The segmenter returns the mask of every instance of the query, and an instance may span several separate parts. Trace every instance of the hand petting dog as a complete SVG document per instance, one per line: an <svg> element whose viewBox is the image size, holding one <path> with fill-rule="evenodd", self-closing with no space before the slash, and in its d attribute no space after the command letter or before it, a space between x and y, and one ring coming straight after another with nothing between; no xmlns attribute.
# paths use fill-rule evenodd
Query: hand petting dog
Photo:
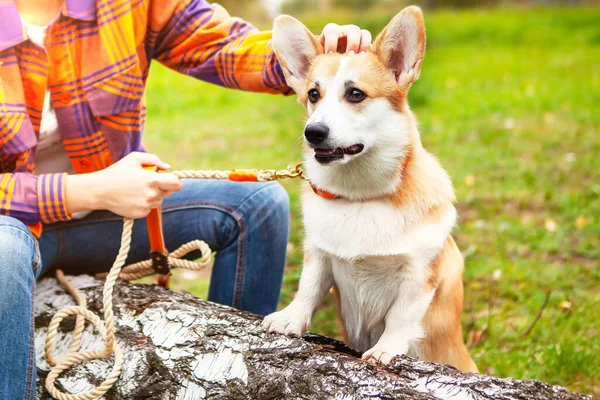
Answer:
<svg viewBox="0 0 600 400"><path fill-rule="evenodd" d="M324 28L318 39L323 47L325 53L332 53L334 52L352 54L364 52L368 51L371 45L372 36L368 30L361 29L355 25L348 25L340 26L334 23L329 23Z"/></svg>

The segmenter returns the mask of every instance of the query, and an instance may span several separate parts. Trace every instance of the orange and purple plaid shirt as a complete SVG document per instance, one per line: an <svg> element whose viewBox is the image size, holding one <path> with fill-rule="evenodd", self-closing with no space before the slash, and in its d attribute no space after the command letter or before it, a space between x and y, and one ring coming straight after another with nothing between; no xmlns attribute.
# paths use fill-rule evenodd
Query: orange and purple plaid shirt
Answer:
<svg viewBox="0 0 600 400"><path fill-rule="evenodd" d="M29 41L14 2L10 0L0 0L0 214L14 217L31 226L71 219L65 206L65 173L36 175L34 162L45 92L49 90L65 149L76 173L87 173L105 168L133 151L142 151L141 137L145 119L144 93L150 62L154 59L175 70L202 80L230 88L259 92L290 93L272 48L270 32L260 32L246 22L230 16L222 7L199 0L65 0L60 16L52 26L43 50Z"/></svg>

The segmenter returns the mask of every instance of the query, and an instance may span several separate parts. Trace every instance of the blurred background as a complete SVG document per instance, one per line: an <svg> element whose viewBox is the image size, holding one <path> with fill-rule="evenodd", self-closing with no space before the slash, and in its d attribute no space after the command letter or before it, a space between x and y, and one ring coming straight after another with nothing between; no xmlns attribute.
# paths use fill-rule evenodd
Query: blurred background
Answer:
<svg viewBox="0 0 600 400"><path fill-rule="evenodd" d="M421 78L412 87L408 101L418 117L424 147L437 156L453 178L458 197L459 223L454 235L466 259L464 333L473 356L481 371L493 375L538 379L600 396L600 9L597 1L553 0L508 1L484 0L427 0L415 2L424 8L428 42ZM294 98L235 92L192 80L154 64L148 88L147 147L177 168L282 168L302 158L301 137L305 112ZM272 17L280 13L293 14L318 34L327 22L358 24L376 35L407 2L386 0L248 0L222 1L231 14L246 18L261 28L270 29ZM284 182L292 200L292 228L287 268L280 306L288 304L296 290L302 262L302 230L298 197L300 181ZM330 297L314 317L311 331L340 338L340 331ZM198 276L178 271L173 286L205 298L210 273Z"/></svg>

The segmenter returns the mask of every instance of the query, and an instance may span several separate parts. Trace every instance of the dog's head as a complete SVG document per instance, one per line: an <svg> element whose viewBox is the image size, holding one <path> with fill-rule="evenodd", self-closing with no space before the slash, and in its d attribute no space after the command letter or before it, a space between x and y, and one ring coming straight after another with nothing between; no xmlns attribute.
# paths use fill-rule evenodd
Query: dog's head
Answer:
<svg viewBox="0 0 600 400"><path fill-rule="evenodd" d="M411 84L418 79L425 50L425 31L423 18L420 8L412 6L406 8L396 15L375 40L370 51L356 55L323 54L323 47L314 35L299 21L289 16L280 16L274 21L273 42L288 84L297 93L299 101L307 107L309 117L305 126L304 139L308 147L307 162L315 166L347 164L353 164L357 159L371 158L368 164L382 167L381 163L389 163L391 168L395 168L411 143L406 97Z"/></svg>

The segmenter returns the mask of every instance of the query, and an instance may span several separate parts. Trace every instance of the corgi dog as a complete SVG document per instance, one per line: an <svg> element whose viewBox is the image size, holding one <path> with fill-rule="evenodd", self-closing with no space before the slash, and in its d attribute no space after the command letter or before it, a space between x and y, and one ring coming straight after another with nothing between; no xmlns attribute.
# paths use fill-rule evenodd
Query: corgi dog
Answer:
<svg viewBox="0 0 600 400"><path fill-rule="evenodd" d="M293 301L284 309L265 317L263 324L267 331L299 336L307 330L314 312L330 289L334 288L347 344L363 353L363 359L388 364L394 356L405 354L427 361L453 365L462 371L478 371L463 342L460 318L463 306L463 258L450 233L457 220L454 191L450 178L434 157L422 147L415 117L408 107L407 97L410 85L418 79L425 51L426 38L422 11L413 5L397 14L375 40L370 51L359 54L324 54L322 45L302 23L289 16L280 16L274 21L273 44L288 83L297 94L299 102L306 106L309 116L305 128L306 158L304 166L310 184L303 194L302 203L305 232L305 258L298 291Z"/></svg>

